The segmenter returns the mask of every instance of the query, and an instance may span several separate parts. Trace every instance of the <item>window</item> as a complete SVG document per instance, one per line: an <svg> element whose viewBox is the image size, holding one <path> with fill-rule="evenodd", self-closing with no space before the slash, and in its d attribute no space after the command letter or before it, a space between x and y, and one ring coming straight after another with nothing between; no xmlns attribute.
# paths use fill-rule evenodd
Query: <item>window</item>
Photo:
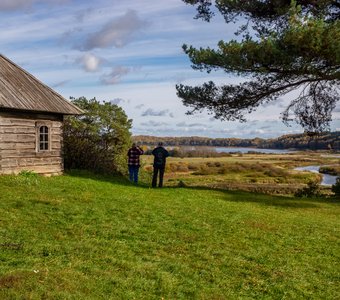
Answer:
<svg viewBox="0 0 340 300"><path fill-rule="evenodd" d="M41 126L39 129L39 151L45 151L49 150L49 128L46 126Z"/></svg>
<svg viewBox="0 0 340 300"><path fill-rule="evenodd" d="M52 147L51 143L52 143L52 122L48 120L40 120L42 121L38 121L35 123L36 137L36 153L39 157L39 155L45 156L50 151L51 151Z"/></svg>

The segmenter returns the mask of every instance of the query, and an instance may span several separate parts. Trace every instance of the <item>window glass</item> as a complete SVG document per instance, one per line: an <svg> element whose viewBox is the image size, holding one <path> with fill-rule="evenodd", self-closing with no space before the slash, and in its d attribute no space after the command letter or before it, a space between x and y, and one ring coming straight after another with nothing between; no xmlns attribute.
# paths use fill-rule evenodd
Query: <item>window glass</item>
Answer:
<svg viewBox="0 0 340 300"><path fill-rule="evenodd" d="M46 126L41 126L39 130L39 150L41 151L48 150L49 148L49 128Z"/></svg>

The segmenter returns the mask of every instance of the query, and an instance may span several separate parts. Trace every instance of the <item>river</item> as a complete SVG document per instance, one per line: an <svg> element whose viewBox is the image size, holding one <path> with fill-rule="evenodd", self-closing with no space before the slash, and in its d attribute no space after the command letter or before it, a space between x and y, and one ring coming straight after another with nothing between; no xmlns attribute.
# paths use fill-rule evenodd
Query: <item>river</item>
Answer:
<svg viewBox="0 0 340 300"><path fill-rule="evenodd" d="M330 186L336 183L336 180L337 176L335 176L327 174L320 173L321 174L323 178L322 179L321 185ZM307 171L317 173L319 173L319 171L320 166L308 166L304 167L298 167L293 170L303 171Z"/></svg>
<svg viewBox="0 0 340 300"><path fill-rule="evenodd" d="M241 147L214 147L215 151L219 153L230 153L234 152L243 153L254 152L270 154L281 154L290 153L294 152L294 150L280 149L263 149L259 148Z"/></svg>

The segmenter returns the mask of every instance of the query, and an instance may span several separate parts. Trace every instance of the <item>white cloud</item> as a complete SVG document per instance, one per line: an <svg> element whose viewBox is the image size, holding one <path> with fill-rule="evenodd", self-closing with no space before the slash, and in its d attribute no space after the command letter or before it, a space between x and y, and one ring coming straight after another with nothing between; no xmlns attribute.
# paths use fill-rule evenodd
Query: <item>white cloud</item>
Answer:
<svg viewBox="0 0 340 300"><path fill-rule="evenodd" d="M138 104L140 105L135 106L135 109L140 109L144 107L146 105L142 104Z"/></svg>
<svg viewBox="0 0 340 300"><path fill-rule="evenodd" d="M101 81L102 83L106 85L110 85L117 84L121 79L124 75L126 75L131 72L131 69L127 67L121 66L115 66L109 74L102 76Z"/></svg>
<svg viewBox="0 0 340 300"><path fill-rule="evenodd" d="M110 100L111 105L112 104L114 104L118 105L126 102L125 101L125 100L120 98L116 98L112 100Z"/></svg>
<svg viewBox="0 0 340 300"><path fill-rule="evenodd" d="M94 9L92 8L88 8L83 10L82 10L77 13L75 17L77 22L81 22L80 23L84 22L86 18L90 16L94 11Z"/></svg>
<svg viewBox="0 0 340 300"><path fill-rule="evenodd" d="M0 3L0 11L9 11L20 10L30 8L35 4L41 3L54 4L60 4L68 2L68 0L43 0L45 1L39 0L1 0Z"/></svg>
<svg viewBox="0 0 340 300"><path fill-rule="evenodd" d="M104 61L103 59L94 55L90 53L86 53L88 54L85 54L81 57L76 60L77 64L78 62L86 72L95 72L99 71Z"/></svg>
<svg viewBox="0 0 340 300"><path fill-rule="evenodd" d="M0 3L0 10L14 10L26 8L30 6L31 6L34 1L35 0L2 0Z"/></svg>
<svg viewBox="0 0 340 300"><path fill-rule="evenodd" d="M80 48L82 50L89 50L97 48L108 48L112 46L119 48L123 47L129 43L137 33L147 26L147 22L140 19L135 10L129 10L122 16L117 18L112 21L108 22L102 29L94 33L89 35L85 42Z"/></svg>
<svg viewBox="0 0 340 300"><path fill-rule="evenodd" d="M263 103L261 106L264 108L272 106L276 106L280 108L285 108L287 105L287 101L284 100L286 99L280 98L275 100L274 100Z"/></svg>
<svg viewBox="0 0 340 300"><path fill-rule="evenodd" d="M149 122L142 122L141 124L142 126L151 127L155 127L164 126L168 125L168 123L162 122L158 122L151 120L147 121Z"/></svg>
<svg viewBox="0 0 340 300"><path fill-rule="evenodd" d="M205 123L193 123L189 124L191 123L187 124L186 122L181 122L179 123L175 126L180 127L206 127L207 124Z"/></svg>
<svg viewBox="0 0 340 300"><path fill-rule="evenodd" d="M148 109L142 113L142 115L143 117L148 116L167 116L169 114L169 110L168 109L164 110L157 111L150 108Z"/></svg>

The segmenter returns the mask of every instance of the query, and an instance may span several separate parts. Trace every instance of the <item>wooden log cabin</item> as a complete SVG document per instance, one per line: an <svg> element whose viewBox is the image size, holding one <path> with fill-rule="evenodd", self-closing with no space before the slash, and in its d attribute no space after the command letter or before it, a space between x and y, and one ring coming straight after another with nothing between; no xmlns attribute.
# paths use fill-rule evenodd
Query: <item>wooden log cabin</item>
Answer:
<svg viewBox="0 0 340 300"><path fill-rule="evenodd" d="M77 115L83 113L80 109L71 103L23 69L4 56L0 54L0 174L16 174L25 170L47 175L57 175L63 173L62 130L63 119L65 115Z"/></svg>

